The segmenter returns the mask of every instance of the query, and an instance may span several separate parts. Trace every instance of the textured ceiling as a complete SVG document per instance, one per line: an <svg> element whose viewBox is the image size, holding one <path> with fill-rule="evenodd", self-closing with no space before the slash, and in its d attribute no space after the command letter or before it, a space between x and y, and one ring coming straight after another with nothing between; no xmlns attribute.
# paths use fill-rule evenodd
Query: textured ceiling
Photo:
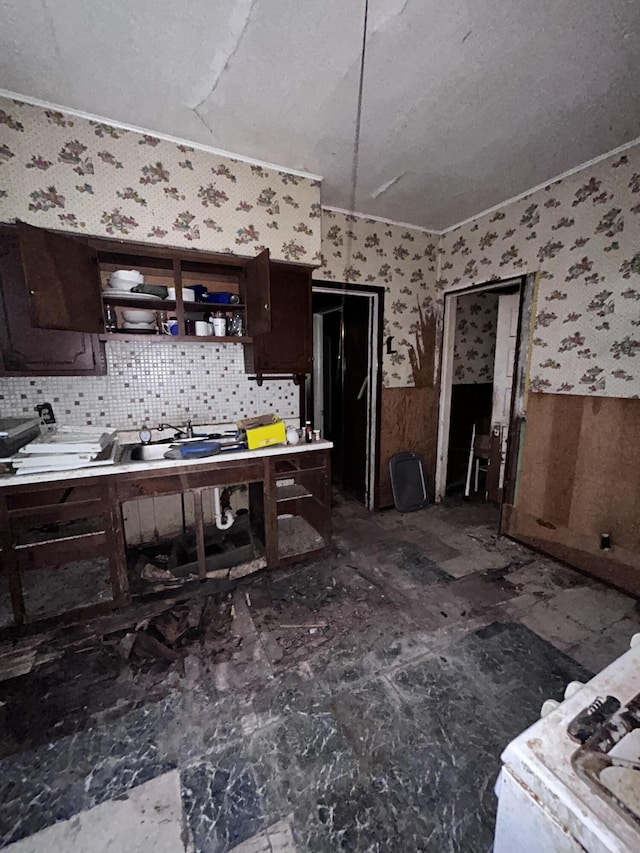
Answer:
<svg viewBox="0 0 640 853"><path fill-rule="evenodd" d="M640 136L640 4L637 0L459 0L371 0L356 211L440 230ZM349 208L363 0L101 0L0 0L0 88L323 176L323 203Z"/></svg>

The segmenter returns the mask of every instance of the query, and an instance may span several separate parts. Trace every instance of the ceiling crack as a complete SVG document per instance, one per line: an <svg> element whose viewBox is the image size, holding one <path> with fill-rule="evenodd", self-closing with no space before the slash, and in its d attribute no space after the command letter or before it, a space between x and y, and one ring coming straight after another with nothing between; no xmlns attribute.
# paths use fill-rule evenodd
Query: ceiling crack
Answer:
<svg viewBox="0 0 640 853"><path fill-rule="evenodd" d="M248 7L246 10L243 23L233 46L220 66L208 91L198 102L192 109L194 113L211 134L214 133L202 115L200 110L203 105L214 93L225 71L228 69L242 42L249 25L257 0L248 0Z"/></svg>
<svg viewBox="0 0 640 853"><path fill-rule="evenodd" d="M403 172L384 183L372 192L370 196L372 199L376 199L380 196L386 192L393 186L399 182L408 172L404 171Z"/></svg>
<svg viewBox="0 0 640 853"><path fill-rule="evenodd" d="M378 11L379 18L374 13L372 16L372 24L369 30L369 38L385 27L393 20L401 17L409 4L410 0L400 0L401 4L397 9L392 8L394 3L388 3L382 7L382 12Z"/></svg>
<svg viewBox="0 0 640 853"><path fill-rule="evenodd" d="M50 30L56 56L60 65L60 69L64 68L64 62L57 37L53 15L47 4L47 0L40 0L41 5L49 30Z"/></svg>

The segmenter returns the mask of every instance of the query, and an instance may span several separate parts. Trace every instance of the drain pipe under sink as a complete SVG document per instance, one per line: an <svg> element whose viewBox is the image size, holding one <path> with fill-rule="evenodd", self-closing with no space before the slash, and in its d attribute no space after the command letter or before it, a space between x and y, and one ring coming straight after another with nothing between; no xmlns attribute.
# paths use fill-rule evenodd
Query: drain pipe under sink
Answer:
<svg viewBox="0 0 640 853"><path fill-rule="evenodd" d="M217 487L213 489L214 503L214 518L216 526L219 530L225 530L232 526L234 522L234 514L232 509L230 508L225 509L223 514L221 507L220 489Z"/></svg>

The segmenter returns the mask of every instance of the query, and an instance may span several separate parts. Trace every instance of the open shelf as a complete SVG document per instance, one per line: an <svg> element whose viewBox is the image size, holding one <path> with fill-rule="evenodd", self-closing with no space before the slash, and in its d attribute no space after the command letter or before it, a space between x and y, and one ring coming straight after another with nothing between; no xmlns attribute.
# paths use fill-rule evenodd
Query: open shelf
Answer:
<svg viewBox="0 0 640 853"><path fill-rule="evenodd" d="M254 338L243 336L209 336L152 334L148 335L143 334L114 332L99 335L99 340L108 342L112 341L129 342L159 342L172 343L176 342L185 343L185 342L192 343L213 342L224 343L251 343Z"/></svg>
<svg viewBox="0 0 640 853"><path fill-rule="evenodd" d="M284 560L290 559L294 560L310 553L321 550L326 546L325 540L312 524L301 516L291 515L278 516L278 545L279 559Z"/></svg>
<svg viewBox="0 0 640 853"><path fill-rule="evenodd" d="M301 484L295 483L284 485L283 486L277 485L276 490L276 499L277 503L300 499L301 498L308 498L313 496L311 491Z"/></svg>
<svg viewBox="0 0 640 853"><path fill-rule="evenodd" d="M152 311L176 311L176 304L175 300L147 299L143 297L139 299L125 299L115 296L107 295L103 292L102 298L104 303L109 305L121 307L125 310L131 308L140 309L144 309Z"/></svg>
<svg viewBox="0 0 640 853"><path fill-rule="evenodd" d="M146 299L143 297L136 299L123 298L108 294L103 291L103 302L107 304L124 308L142 308L153 311L176 311L176 300ZM185 312L229 312L237 310L244 310L245 304L217 303L189 302L183 302Z"/></svg>

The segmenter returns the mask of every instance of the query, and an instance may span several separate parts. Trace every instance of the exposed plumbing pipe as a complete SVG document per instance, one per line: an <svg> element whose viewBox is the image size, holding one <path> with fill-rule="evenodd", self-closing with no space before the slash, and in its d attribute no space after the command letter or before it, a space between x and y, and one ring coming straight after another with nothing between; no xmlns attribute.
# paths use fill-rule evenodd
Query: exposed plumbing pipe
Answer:
<svg viewBox="0 0 640 853"><path fill-rule="evenodd" d="M216 526L219 530L227 530L234 522L234 514L232 509L228 508L222 511L221 502L220 489L216 486L213 490L214 504L214 518Z"/></svg>

